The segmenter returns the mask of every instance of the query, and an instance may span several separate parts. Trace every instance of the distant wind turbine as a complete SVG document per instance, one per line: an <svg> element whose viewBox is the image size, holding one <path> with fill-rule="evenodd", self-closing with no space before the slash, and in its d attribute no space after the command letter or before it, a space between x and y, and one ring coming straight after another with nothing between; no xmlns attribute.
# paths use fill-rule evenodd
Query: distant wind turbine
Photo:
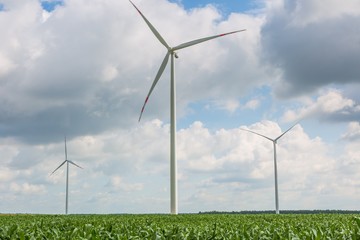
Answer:
<svg viewBox="0 0 360 240"><path fill-rule="evenodd" d="M76 164L72 161L67 159L67 153L66 136L65 138L65 161L60 164L50 175L52 175L54 173L61 167L66 163L67 164L66 177L66 195L65 210L65 214L68 214L68 192L69 174L69 163L72 164L77 167L83 169L83 168Z"/></svg>
<svg viewBox="0 0 360 240"><path fill-rule="evenodd" d="M171 70L170 78L171 82L170 87L170 185L171 197L170 210L172 214L178 214L177 199L177 173L176 150L176 104L175 100L176 96L175 85L175 80L174 57L178 58L176 51L191 46L220 37L238 32L245 31L245 29L221 34L203 38L198 39L183 43L175 47L170 47L159 33L134 4L131 0L129 0L130 2L136 9L142 17L150 29L162 45L166 46L167 52L163 60L157 73L150 89L148 93L140 113L139 120L140 121L145 108L145 106L153 90L161 76L167 64L170 56L171 58Z"/></svg>
<svg viewBox="0 0 360 240"><path fill-rule="evenodd" d="M277 162L276 145L278 140L294 127L294 126L298 124L296 123L279 136L277 138L273 139L266 136L250 130L246 129L240 128L242 130L247 131L265 138L273 142L274 152L274 167L275 185L275 200L276 214L279 214L279 204L278 189L278 185L277 166Z"/></svg>

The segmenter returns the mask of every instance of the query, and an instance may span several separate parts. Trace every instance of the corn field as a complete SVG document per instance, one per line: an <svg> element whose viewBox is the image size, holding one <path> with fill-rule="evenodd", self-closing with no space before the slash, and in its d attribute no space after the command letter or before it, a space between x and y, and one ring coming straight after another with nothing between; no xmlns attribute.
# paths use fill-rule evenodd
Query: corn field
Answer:
<svg viewBox="0 0 360 240"><path fill-rule="evenodd" d="M229 214L183 214L175 216L169 215L73 215L4 215L0 216L0 239L125 239L232 239L360 239L360 216L355 214L291 214L281 215L265 214L251 215Z"/></svg>

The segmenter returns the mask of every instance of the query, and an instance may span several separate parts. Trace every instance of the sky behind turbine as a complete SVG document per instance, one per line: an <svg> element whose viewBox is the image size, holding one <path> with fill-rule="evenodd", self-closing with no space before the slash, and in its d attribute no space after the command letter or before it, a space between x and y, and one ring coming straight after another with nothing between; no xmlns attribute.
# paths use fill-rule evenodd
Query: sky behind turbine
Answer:
<svg viewBox="0 0 360 240"><path fill-rule="evenodd" d="M179 51L176 66L177 90L178 140L179 212L261 210L274 210L274 188L272 143L239 129L246 128L274 138L296 121L301 121L278 142L278 166L280 209L359 209L360 193L360 123L360 66L360 3L356 0L341 2L330 0L325 7L321 0L197 1L133 0L137 6L171 46L194 39L245 28L247 31L214 40ZM168 213L170 204L169 181L169 67L165 70L150 98L140 123L138 119L143 102L166 51L128 1L108 0L78 0L56 1L21 0L0 0L0 148L0 212L43 213L63 213L65 205L65 168L49 175L64 159L64 135L67 135L68 158L83 167L70 169L69 213Z"/></svg>

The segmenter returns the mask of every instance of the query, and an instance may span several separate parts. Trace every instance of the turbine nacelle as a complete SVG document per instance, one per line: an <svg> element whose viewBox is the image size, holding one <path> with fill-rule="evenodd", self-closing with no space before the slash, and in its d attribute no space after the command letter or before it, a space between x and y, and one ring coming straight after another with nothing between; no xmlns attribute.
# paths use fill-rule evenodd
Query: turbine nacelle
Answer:
<svg viewBox="0 0 360 240"><path fill-rule="evenodd" d="M178 53L174 51L177 49L171 48L169 49L168 50L168 54L170 55L174 55L175 58L179 58L178 54L176 54Z"/></svg>

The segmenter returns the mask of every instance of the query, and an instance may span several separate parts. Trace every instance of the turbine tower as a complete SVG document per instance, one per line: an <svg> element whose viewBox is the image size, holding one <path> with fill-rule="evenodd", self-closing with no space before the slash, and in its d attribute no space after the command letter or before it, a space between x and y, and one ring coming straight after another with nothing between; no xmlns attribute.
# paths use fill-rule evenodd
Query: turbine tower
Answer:
<svg viewBox="0 0 360 240"><path fill-rule="evenodd" d="M83 169L83 168L76 164L72 161L67 159L67 150L66 139L66 135L65 138L65 161L60 164L50 175L52 175L54 173L61 167L66 163L66 192L65 209L65 214L68 214L68 194L69 176L69 163L72 164L77 167Z"/></svg>
<svg viewBox="0 0 360 240"><path fill-rule="evenodd" d="M176 51L185 48L216 38L243 31L246 29L221 34L198 39L183 43L179 45L174 47L170 47L159 33L154 27L134 4L131 0L129 0L144 20L150 29L163 46L164 45L167 50L167 52L163 60L157 73L150 89L148 93L140 113L139 120L140 121L145 108L145 106L153 90L161 76L168 62L170 56L171 59L170 70L170 113L170 185L171 197L170 210L172 214L178 214L177 197L177 172L176 149L176 93L175 78L174 57L178 58Z"/></svg>
<svg viewBox="0 0 360 240"><path fill-rule="evenodd" d="M247 131L260 136L269 140L273 142L274 154L274 169L275 187L275 204L276 214L279 214L279 204L278 187L278 183L277 164L277 160L276 145L278 140L294 127L294 126L298 124L296 123L279 136L277 138L273 139L266 136L250 130L239 128L242 130Z"/></svg>

